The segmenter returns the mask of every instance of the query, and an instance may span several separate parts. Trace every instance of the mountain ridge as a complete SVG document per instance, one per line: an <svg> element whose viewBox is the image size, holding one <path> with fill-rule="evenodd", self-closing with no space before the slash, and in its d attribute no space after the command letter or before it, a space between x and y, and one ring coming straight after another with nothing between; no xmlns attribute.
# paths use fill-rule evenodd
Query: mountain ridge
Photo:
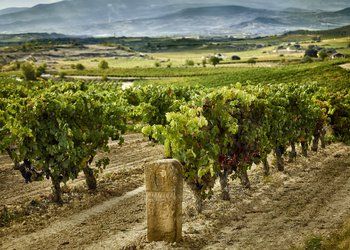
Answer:
<svg viewBox="0 0 350 250"><path fill-rule="evenodd" d="M150 7L146 5L138 5L138 0L72 0L49 4L38 5L22 12L0 15L0 33L52 32L61 33L69 35L106 36L112 35L125 36L194 35L235 35L252 36L278 34L291 30L304 29L311 29L336 28L350 23L350 7L333 12L310 11L306 10L300 11L296 9L278 10L273 10L236 5L219 5L203 6L190 2L183 5L172 4L172 0L144 0L144 3L154 3Z"/></svg>
<svg viewBox="0 0 350 250"><path fill-rule="evenodd" d="M28 9L29 8L23 7L11 7L13 8L9 8L1 9L0 12L0 16L2 15L11 14L24 11Z"/></svg>

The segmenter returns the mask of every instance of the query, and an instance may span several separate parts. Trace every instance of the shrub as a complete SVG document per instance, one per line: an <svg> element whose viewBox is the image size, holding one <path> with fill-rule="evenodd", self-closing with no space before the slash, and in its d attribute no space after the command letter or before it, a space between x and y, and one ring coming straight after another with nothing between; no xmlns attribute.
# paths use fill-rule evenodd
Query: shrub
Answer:
<svg viewBox="0 0 350 250"><path fill-rule="evenodd" d="M37 79L36 78L36 74L35 67L30 63L24 63L21 65L21 69L22 73L24 79L28 81L33 80Z"/></svg>
<svg viewBox="0 0 350 250"><path fill-rule="evenodd" d="M17 61L13 61L15 62L11 62L6 69L8 71L16 71L21 69L21 63Z"/></svg>
<svg viewBox="0 0 350 250"><path fill-rule="evenodd" d="M327 51L325 49L321 50L318 54L319 58L321 58L323 60L327 58L328 56Z"/></svg>
<svg viewBox="0 0 350 250"><path fill-rule="evenodd" d="M101 79L101 81L108 81L109 80L107 75L105 74L104 74Z"/></svg>
<svg viewBox="0 0 350 250"><path fill-rule="evenodd" d="M0 213L0 227L2 227L7 226L10 222L13 216L13 214L11 214L8 210L6 206L5 205L2 209L2 211Z"/></svg>
<svg viewBox="0 0 350 250"><path fill-rule="evenodd" d="M204 59L202 61L202 66L205 67L206 67L207 61L208 60Z"/></svg>
<svg viewBox="0 0 350 250"><path fill-rule="evenodd" d="M75 69L77 70L81 70L80 71L85 69L85 66L83 64L79 63L75 65ZM108 67L108 62L107 64L107 69Z"/></svg>
<svg viewBox="0 0 350 250"><path fill-rule="evenodd" d="M154 66L155 64L155 67L159 68L161 66L160 62L155 62Z"/></svg>
<svg viewBox="0 0 350 250"><path fill-rule="evenodd" d="M307 250L313 250L322 249L322 238L318 237L314 237L310 239L306 242L305 247L304 249Z"/></svg>
<svg viewBox="0 0 350 250"><path fill-rule="evenodd" d="M59 73L59 78L61 79L65 79L67 75L67 73L62 71Z"/></svg>
<svg viewBox="0 0 350 250"><path fill-rule="evenodd" d="M13 64L14 71L15 70L20 70L21 68L21 63L17 61L16 60Z"/></svg>
<svg viewBox="0 0 350 250"><path fill-rule="evenodd" d="M209 61L214 67L220 63L220 61L221 61L223 60L215 56L211 56L209 60Z"/></svg>
<svg viewBox="0 0 350 250"><path fill-rule="evenodd" d="M191 67L195 65L194 61L192 60L187 59L185 63L186 66L191 66Z"/></svg>
<svg viewBox="0 0 350 250"><path fill-rule="evenodd" d="M42 75L46 73L47 66L45 63L41 65L36 69L36 77L40 77Z"/></svg>
<svg viewBox="0 0 350 250"><path fill-rule="evenodd" d="M249 58L251 59L248 59L247 63L252 64L256 64L256 60L253 58Z"/></svg>
<svg viewBox="0 0 350 250"><path fill-rule="evenodd" d="M313 61L313 60L310 56L306 56L300 61L303 63L312 63Z"/></svg>
<svg viewBox="0 0 350 250"><path fill-rule="evenodd" d="M103 60L99 63L99 66L98 64L99 69L105 70L109 68L109 65L107 61Z"/></svg>

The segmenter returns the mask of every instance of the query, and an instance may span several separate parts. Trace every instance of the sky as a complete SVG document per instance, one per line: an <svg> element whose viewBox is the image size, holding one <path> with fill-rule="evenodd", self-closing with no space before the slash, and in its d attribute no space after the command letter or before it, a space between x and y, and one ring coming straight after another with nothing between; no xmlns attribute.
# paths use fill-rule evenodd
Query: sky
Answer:
<svg viewBox="0 0 350 250"><path fill-rule="evenodd" d="M29 7L33 6L37 4L44 3L52 3L60 1L58 0L0 0L0 9L3 9L11 7Z"/></svg>
<svg viewBox="0 0 350 250"><path fill-rule="evenodd" d="M219 2L227 4L234 4L250 6L255 7L260 7L271 8L275 7L279 8L284 7L296 7L300 8L321 9L325 9L334 10L344 8L350 6L350 0L331 0L333 1L325 0L173 0L174 3L187 3L191 2L204 3L215 3ZM31 7L37 4L44 3L52 3L57 2L63 0L0 0L0 9L3 9L11 7ZM142 0L140 0L141 4Z"/></svg>

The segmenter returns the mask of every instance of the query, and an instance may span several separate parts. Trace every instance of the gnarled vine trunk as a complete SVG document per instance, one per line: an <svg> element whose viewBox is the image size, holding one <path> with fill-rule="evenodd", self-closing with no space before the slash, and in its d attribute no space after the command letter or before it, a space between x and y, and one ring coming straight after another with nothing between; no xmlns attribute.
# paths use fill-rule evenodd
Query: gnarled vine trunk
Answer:
<svg viewBox="0 0 350 250"><path fill-rule="evenodd" d="M279 147L278 146L275 150L276 159L276 163L278 171L279 171L283 172L284 170L284 165L283 152L281 148Z"/></svg>
<svg viewBox="0 0 350 250"><path fill-rule="evenodd" d="M301 142L302 151L302 155L305 157L309 156L308 155L308 143L306 142Z"/></svg>
<svg viewBox="0 0 350 250"><path fill-rule="evenodd" d="M87 165L83 170L84 174L86 178L86 183L89 190L96 190L97 188L97 181L95 176L94 173L93 169L92 169Z"/></svg>
<svg viewBox="0 0 350 250"><path fill-rule="evenodd" d="M312 147L312 151L316 152L318 151L320 136L319 134L315 135L314 135Z"/></svg>
<svg viewBox="0 0 350 250"><path fill-rule="evenodd" d="M63 204L62 196L62 192L60 182L61 182L59 177L55 177L51 175L52 187L53 201L57 203L58 204Z"/></svg>
<svg viewBox="0 0 350 250"><path fill-rule="evenodd" d="M262 162L263 166L263 171L265 176L269 176L270 174L270 168L269 163L267 157L264 157Z"/></svg>
<svg viewBox="0 0 350 250"><path fill-rule="evenodd" d="M229 188L228 181L228 176L229 174L227 170L224 170L221 174L220 172L220 177L221 193L221 197L222 199L227 201L230 200Z"/></svg>
<svg viewBox="0 0 350 250"><path fill-rule="evenodd" d="M326 147L326 137L325 139L326 135L326 129L323 129L320 136L321 145L322 149L325 149Z"/></svg>
<svg viewBox="0 0 350 250"><path fill-rule="evenodd" d="M245 188L249 189L251 186L247 171L247 168L245 167L240 167L238 171L238 175L241 181L242 186Z"/></svg>
<svg viewBox="0 0 350 250"><path fill-rule="evenodd" d="M289 162L292 162L296 159L297 155L296 147L295 142L292 142L290 143L291 147L291 151L289 153Z"/></svg>
<svg viewBox="0 0 350 250"><path fill-rule="evenodd" d="M195 201L195 208L198 213L202 213L203 209L203 198L201 192L201 191L197 186L196 184L192 183L188 183L189 186L194 195Z"/></svg>

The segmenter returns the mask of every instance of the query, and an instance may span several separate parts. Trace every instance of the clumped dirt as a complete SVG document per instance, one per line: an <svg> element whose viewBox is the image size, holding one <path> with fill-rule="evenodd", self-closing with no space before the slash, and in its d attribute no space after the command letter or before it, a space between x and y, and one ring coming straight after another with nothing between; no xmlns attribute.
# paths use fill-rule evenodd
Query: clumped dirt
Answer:
<svg viewBox="0 0 350 250"><path fill-rule="evenodd" d="M150 243L146 241L145 195L142 183L144 162L161 158L162 148L153 146L137 135L131 135L123 148L116 147L111 153L112 165L101 178L101 186L108 190L113 186L118 187L118 192L107 195L101 195L106 191L102 188L95 194L84 193L81 180L70 184L65 198L68 202L62 207L57 207L51 204L52 208L42 213L34 212L21 221L14 221L8 226L0 229L0 249L152 249L289 249L303 244L305 240L314 235L326 237L340 227L350 215L350 148L342 144L333 144L316 154L311 152L309 158L299 157L296 162L287 164L285 173L273 171L271 177L263 177L261 166L255 166L249 173L252 185L251 190L243 189L237 181L231 181L231 201L226 202L221 200L218 186L212 200L206 201L203 214L197 215L192 206L193 202L191 193L185 187L184 208L183 242L171 244L162 242ZM47 183L35 183L31 188L20 184L10 169L10 164L6 163L0 170L0 178L4 178L0 185L0 199L7 197L4 204L11 206L23 204L31 200L25 193L36 191L40 197L49 194ZM74 195L80 198L67 199Z"/></svg>

